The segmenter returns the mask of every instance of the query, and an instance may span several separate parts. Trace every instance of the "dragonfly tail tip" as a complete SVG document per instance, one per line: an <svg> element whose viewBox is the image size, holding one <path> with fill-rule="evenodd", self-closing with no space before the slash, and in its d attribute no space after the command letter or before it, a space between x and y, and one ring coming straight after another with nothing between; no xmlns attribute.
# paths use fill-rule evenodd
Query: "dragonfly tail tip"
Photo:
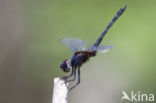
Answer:
<svg viewBox="0 0 156 103"><path fill-rule="evenodd" d="M126 9L127 5L126 3L123 8Z"/></svg>

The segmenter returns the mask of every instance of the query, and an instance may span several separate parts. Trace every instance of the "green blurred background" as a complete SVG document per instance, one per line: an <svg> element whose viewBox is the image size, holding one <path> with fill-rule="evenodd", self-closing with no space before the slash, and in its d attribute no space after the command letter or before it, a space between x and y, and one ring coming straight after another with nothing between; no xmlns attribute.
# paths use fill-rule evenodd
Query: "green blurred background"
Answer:
<svg viewBox="0 0 156 103"><path fill-rule="evenodd" d="M72 52L60 42L63 37L75 37L87 40L87 44L88 46L95 42L98 37L103 31L113 17L120 8L127 4L127 9L106 35L101 45L115 44L115 47L110 52L103 54L99 54L81 67L81 84L71 92L68 97L68 103L120 103L123 90L129 93L133 90L137 93L139 91L142 93L151 93L156 94L156 38L156 0L0 0L0 103L51 103L52 96L53 82L53 77L61 77L65 75L59 67L61 61L72 56Z"/></svg>

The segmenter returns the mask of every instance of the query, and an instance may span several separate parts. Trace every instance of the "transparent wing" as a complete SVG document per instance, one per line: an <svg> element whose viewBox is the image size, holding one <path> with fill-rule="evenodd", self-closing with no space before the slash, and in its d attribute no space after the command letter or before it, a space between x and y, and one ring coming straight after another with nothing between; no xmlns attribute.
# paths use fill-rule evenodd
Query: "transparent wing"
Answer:
<svg viewBox="0 0 156 103"><path fill-rule="evenodd" d="M88 49L92 51L97 51L101 53L103 53L107 52L115 46L113 45L108 45L106 46L102 46L96 47L97 46L92 46L92 48Z"/></svg>
<svg viewBox="0 0 156 103"><path fill-rule="evenodd" d="M69 38L64 38L62 39L62 43L66 45L69 49L75 52L78 51L85 50L86 40L76 39L78 38L67 37Z"/></svg>

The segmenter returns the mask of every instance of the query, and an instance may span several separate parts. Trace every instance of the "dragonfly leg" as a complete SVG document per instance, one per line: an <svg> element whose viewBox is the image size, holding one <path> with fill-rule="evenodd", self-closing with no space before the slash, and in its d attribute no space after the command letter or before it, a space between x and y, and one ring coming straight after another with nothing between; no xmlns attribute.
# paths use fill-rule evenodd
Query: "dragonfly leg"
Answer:
<svg viewBox="0 0 156 103"><path fill-rule="evenodd" d="M70 80L66 81L67 82L71 82L76 80L76 69L74 69L74 78Z"/></svg>
<svg viewBox="0 0 156 103"><path fill-rule="evenodd" d="M72 67L72 71L70 75L69 76L65 76L61 78L67 80L67 79L73 76L73 69Z"/></svg>
<svg viewBox="0 0 156 103"><path fill-rule="evenodd" d="M69 89L69 91L70 91L76 87L80 82L80 68L78 68L78 80L76 84Z"/></svg>

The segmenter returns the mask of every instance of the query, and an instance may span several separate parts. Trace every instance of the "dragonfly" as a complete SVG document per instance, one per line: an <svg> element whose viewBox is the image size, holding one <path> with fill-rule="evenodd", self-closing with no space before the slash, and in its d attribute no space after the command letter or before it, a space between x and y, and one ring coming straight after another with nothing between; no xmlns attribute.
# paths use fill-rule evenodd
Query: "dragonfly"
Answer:
<svg viewBox="0 0 156 103"><path fill-rule="evenodd" d="M70 72L71 67L72 68L71 73L68 75L63 77L62 80L63 78L66 82L66 83L75 81L76 79L76 72L78 72L77 75L78 73L78 78L77 83L67 90L71 90L77 86L80 82L80 67L85 63L92 57L95 57L98 52L104 53L110 50L113 46L114 45L100 46L99 46L103 38L107 32L110 28L123 13L126 9L127 5L123 5L125 6L119 10L116 14L112 20L105 29L95 43L92 45L87 49L85 49L86 44L86 40L83 40L75 38L67 37L69 38L63 38L62 40L63 44L65 44L70 50L74 52L72 58L71 56L71 60L66 59L60 64L60 68L66 73ZM71 79L69 78L74 77Z"/></svg>

